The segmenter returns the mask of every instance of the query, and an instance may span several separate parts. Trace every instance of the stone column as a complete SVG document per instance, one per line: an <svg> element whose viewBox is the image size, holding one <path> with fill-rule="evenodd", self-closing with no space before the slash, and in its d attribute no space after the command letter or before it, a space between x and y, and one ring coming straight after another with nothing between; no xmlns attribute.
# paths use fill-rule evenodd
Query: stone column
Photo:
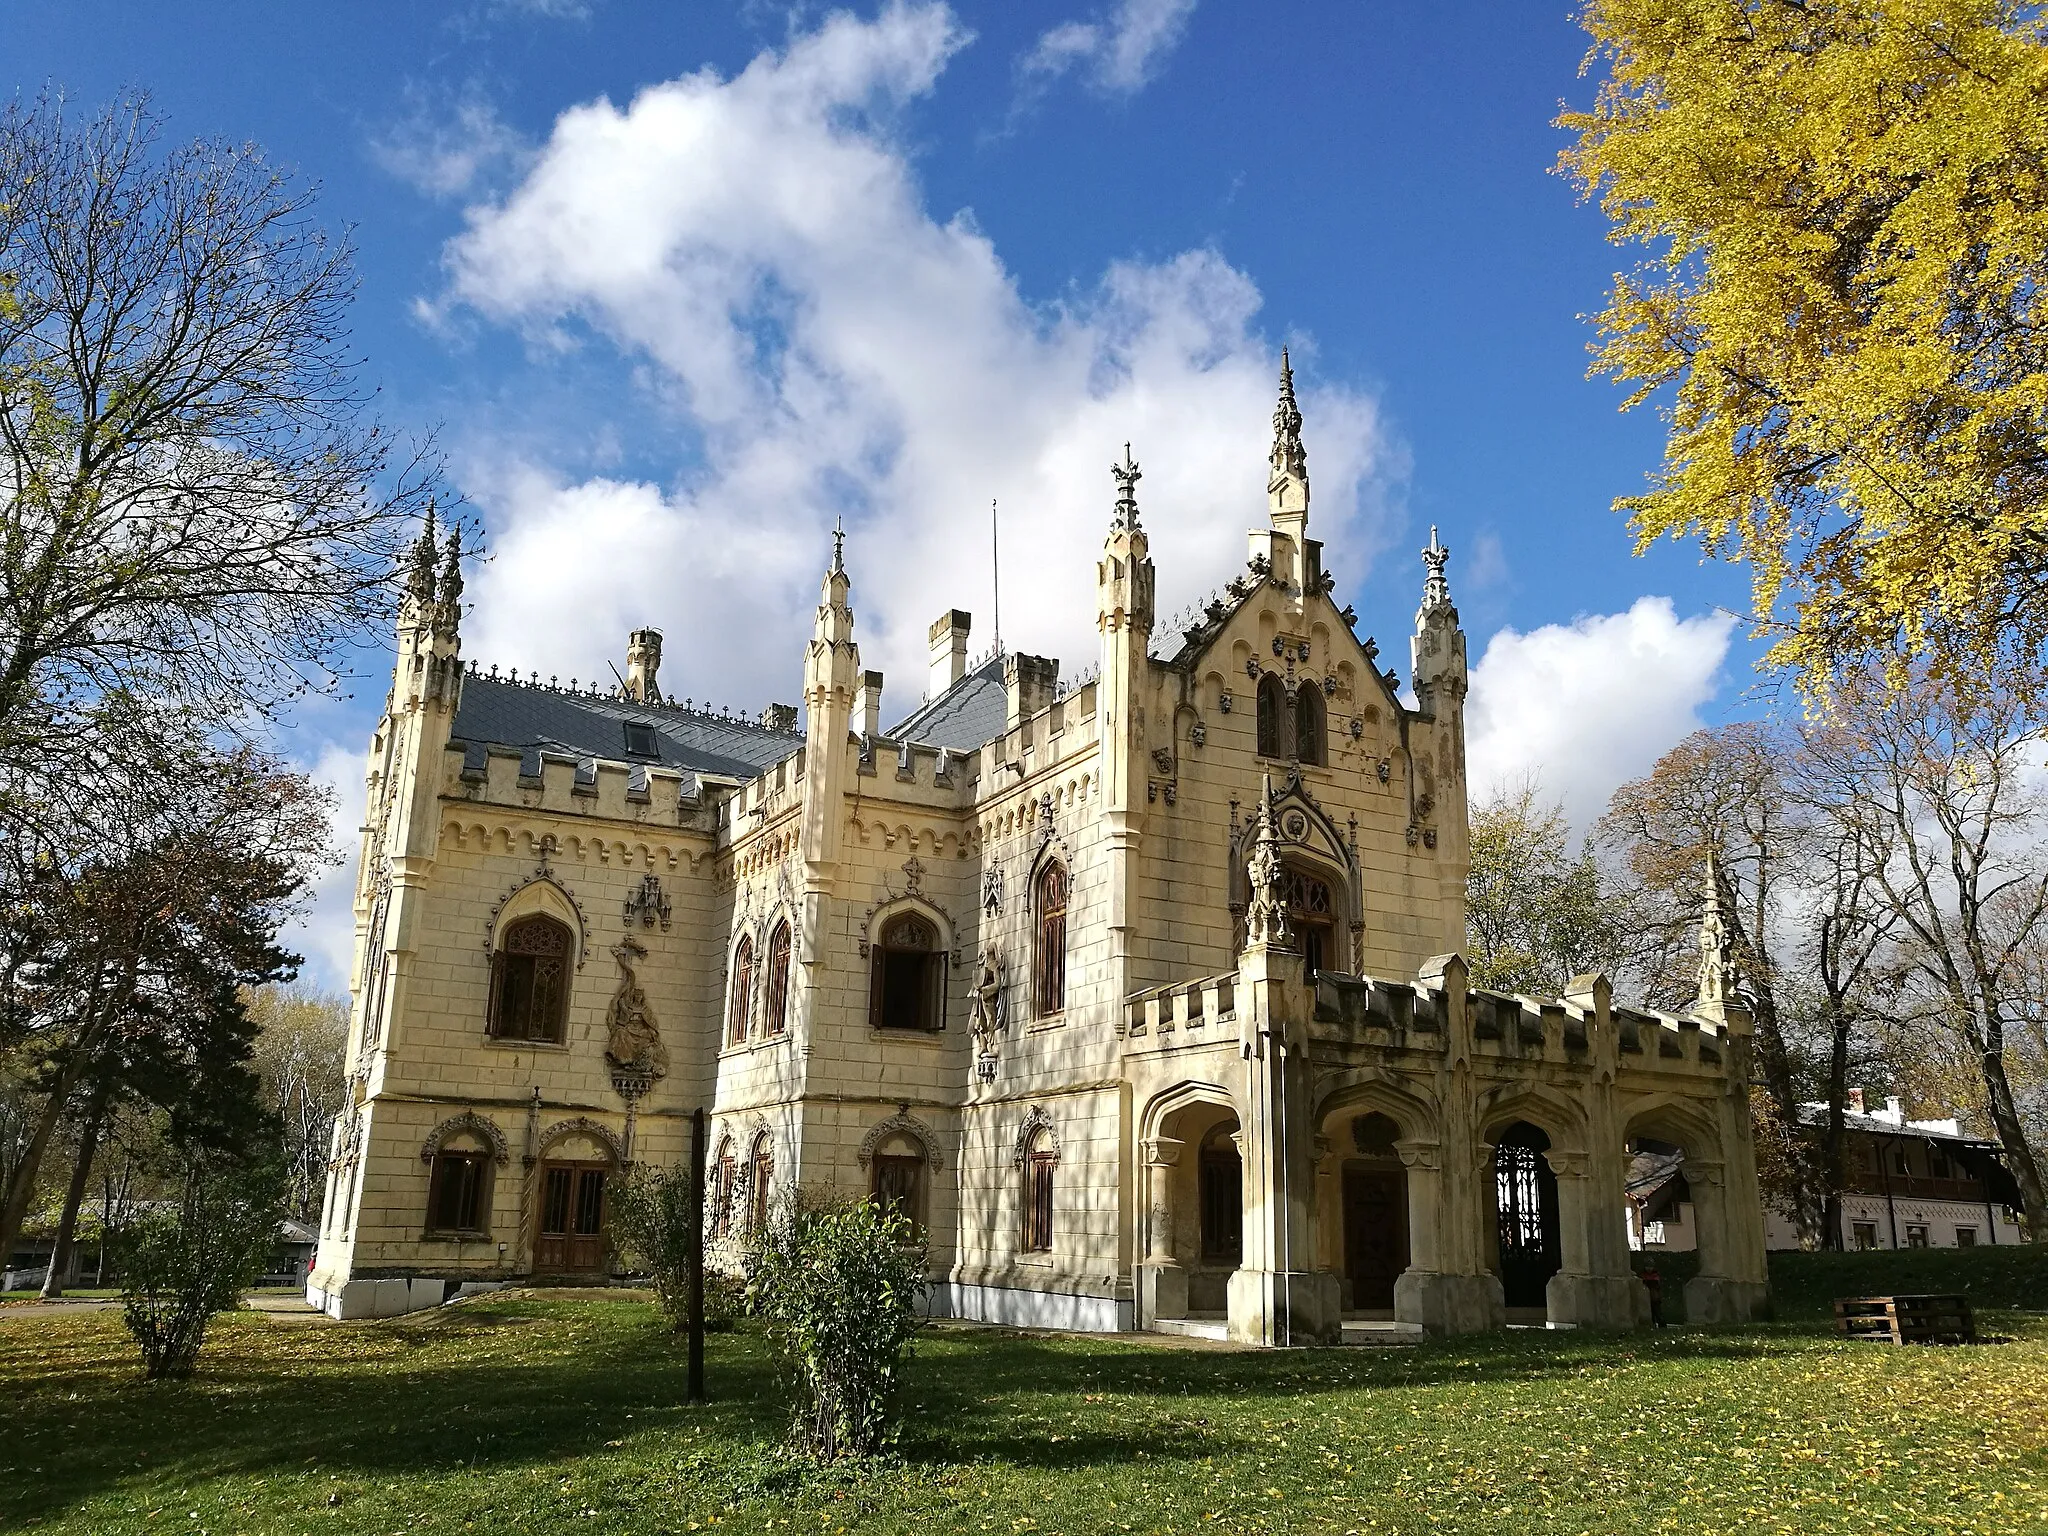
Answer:
<svg viewBox="0 0 2048 1536"><path fill-rule="evenodd" d="M1175 1172L1184 1144L1174 1138L1154 1137L1142 1142L1148 1192L1147 1256L1140 1268L1140 1327L1148 1327L1159 1319L1185 1318L1188 1310L1188 1279L1175 1254L1175 1213L1173 1191Z"/></svg>
<svg viewBox="0 0 2048 1536"><path fill-rule="evenodd" d="M1763 1315L1767 1309L1767 1286L1730 1274L1729 1217L1724 1164L1687 1155L1682 1168L1692 1195L1698 1235L1699 1273L1684 1286L1687 1322L1718 1324L1746 1322Z"/></svg>

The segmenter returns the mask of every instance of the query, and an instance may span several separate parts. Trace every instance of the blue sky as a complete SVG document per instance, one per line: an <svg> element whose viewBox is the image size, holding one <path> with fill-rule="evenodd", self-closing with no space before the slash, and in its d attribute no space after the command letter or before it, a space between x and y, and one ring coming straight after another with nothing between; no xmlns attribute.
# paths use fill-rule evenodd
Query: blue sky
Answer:
<svg viewBox="0 0 2048 1536"><path fill-rule="evenodd" d="M1586 375L1588 325L1622 253L1552 166L1563 141L1550 119L1592 94L1570 8L1459 0L1249 6L1208 0L809 7L548 0L284 8L217 0L195 7L0 2L15 87L57 83L82 104L143 84L177 134L249 139L321 186L324 218L353 228L362 280L354 330L387 420L439 434L494 556L471 580L473 658L589 678L647 621L667 631L670 691L747 707L792 698L831 520L846 515L865 661L888 670L892 717L918 701L925 623L946 606L970 607L988 637L987 500L1005 506L1004 640L1079 667L1090 658L1093 553L1112 500L1108 458L1132 439L1166 605L1175 608L1228 578L1263 507L1264 453L1279 346L1291 345L1304 396L1314 513L1341 588L1401 671L1429 525L1441 525L1475 660L1472 753L1482 783L1535 771L1581 822L1690 727L1741 711L1753 647L1718 608L1744 608L1743 573L1669 544L1640 559L1611 505L1657 464L1661 424ZM355 696L306 710L286 746L344 793L343 827L359 815L361 750L386 681L371 655ZM332 983L345 954L345 877L336 875L304 933L315 978Z"/></svg>

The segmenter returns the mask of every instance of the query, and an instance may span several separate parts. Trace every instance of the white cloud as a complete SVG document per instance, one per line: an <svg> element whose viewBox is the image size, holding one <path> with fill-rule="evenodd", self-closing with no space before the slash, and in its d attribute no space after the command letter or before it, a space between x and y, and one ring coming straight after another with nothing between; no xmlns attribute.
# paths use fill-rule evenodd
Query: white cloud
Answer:
<svg viewBox="0 0 2048 1536"><path fill-rule="evenodd" d="M417 87L408 89L406 115L370 141L370 154L384 170L429 196L446 199L469 193L492 172L521 165L532 152L523 138L499 117L495 107L473 83L449 101L432 100Z"/></svg>
<svg viewBox="0 0 2048 1536"><path fill-rule="evenodd" d="M477 208L447 253L449 286L436 311L468 310L523 329L540 348L578 350L594 335L624 354L703 452L676 480L579 479L524 447L476 450L466 486L491 525L494 556L471 583L470 655L563 677L601 675L634 623L656 622L669 636L663 682L671 692L728 701L792 700L834 516L846 515L864 661L891 672L891 711L907 709L925 684L925 627L946 606L975 609L977 650L988 642L988 501L1003 504L1005 641L1080 666L1095 656L1093 568L1114 495L1107 467L1128 439L1146 472L1140 499L1160 565L1162 612L1209 589L1242 564L1244 529L1261 522L1277 353L1253 328L1261 300L1253 283L1211 250L1110 267L1097 282L1044 306L1028 302L970 215L934 220L892 125L898 109L931 89L965 36L940 4L889 4L870 22L839 14L728 80L706 71L645 90L624 110L604 100L564 112L524 180L503 199ZM1304 391L1318 530L1352 578L1373 541L1375 497L1396 468L1369 397L1330 386Z"/></svg>
<svg viewBox="0 0 2048 1536"><path fill-rule="evenodd" d="M1646 772L1663 752L1703 724L1699 710L1714 694L1736 621L1722 613L1679 619L1669 598L1645 596L1622 614L1582 616L1569 625L1547 625L1525 634L1505 628L1494 635L1473 672L1468 710L1468 752L1473 799L1532 774L1548 797L1560 798L1574 827L1582 831L1603 812L1615 787Z"/></svg>
<svg viewBox="0 0 2048 1536"><path fill-rule="evenodd" d="M305 957L302 977L319 988L339 991L348 988L354 956L354 894L361 827L365 819L366 794L362 748L328 743L311 766L299 765L313 780L333 793L332 843L344 856L341 862L322 871L313 884L306 913L286 932L285 942Z"/></svg>
<svg viewBox="0 0 2048 1536"><path fill-rule="evenodd" d="M1068 21L1045 32L1019 65L1024 78L1043 82L1077 68L1084 70L1096 88L1114 94L1131 94L1142 88L1179 41L1197 0L1119 0L1107 15L1094 21Z"/></svg>

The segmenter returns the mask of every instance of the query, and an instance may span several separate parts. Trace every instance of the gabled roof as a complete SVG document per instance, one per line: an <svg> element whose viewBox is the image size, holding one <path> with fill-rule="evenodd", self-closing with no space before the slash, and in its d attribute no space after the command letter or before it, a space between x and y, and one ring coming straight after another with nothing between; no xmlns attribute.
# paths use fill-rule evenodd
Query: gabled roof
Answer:
<svg viewBox="0 0 2048 1536"><path fill-rule="evenodd" d="M751 779L793 753L802 739L793 732L772 730L747 720L668 705L655 705L515 683L472 673L465 677L452 735L455 743L521 749L549 749L579 757L646 763L744 781ZM628 751L627 723L651 727L651 752Z"/></svg>
<svg viewBox="0 0 2048 1536"><path fill-rule="evenodd" d="M1007 686L1004 673L1005 656L1000 651L886 733L892 740L916 742L957 752L973 751L1004 733L1008 719Z"/></svg>

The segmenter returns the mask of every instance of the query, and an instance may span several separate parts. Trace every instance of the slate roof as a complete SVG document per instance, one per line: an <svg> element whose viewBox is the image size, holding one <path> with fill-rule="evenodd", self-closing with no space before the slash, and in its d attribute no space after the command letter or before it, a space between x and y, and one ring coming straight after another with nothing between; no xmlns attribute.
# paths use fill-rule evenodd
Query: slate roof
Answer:
<svg viewBox="0 0 2048 1536"><path fill-rule="evenodd" d="M959 752L974 751L1003 733L1007 724L1007 686L1004 675L1004 655L996 654L887 733L892 740L910 741Z"/></svg>
<svg viewBox="0 0 2048 1536"><path fill-rule="evenodd" d="M801 741L795 733L770 730L750 721L664 705L655 705L512 683L471 673L463 680L461 700L452 731L453 740L468 746L498 746L522 750L549 749L576 756L661 765L689 772L749 781L794 752ZM627 752L626 722L652 726L656 751L652 756Z"/></svg>

